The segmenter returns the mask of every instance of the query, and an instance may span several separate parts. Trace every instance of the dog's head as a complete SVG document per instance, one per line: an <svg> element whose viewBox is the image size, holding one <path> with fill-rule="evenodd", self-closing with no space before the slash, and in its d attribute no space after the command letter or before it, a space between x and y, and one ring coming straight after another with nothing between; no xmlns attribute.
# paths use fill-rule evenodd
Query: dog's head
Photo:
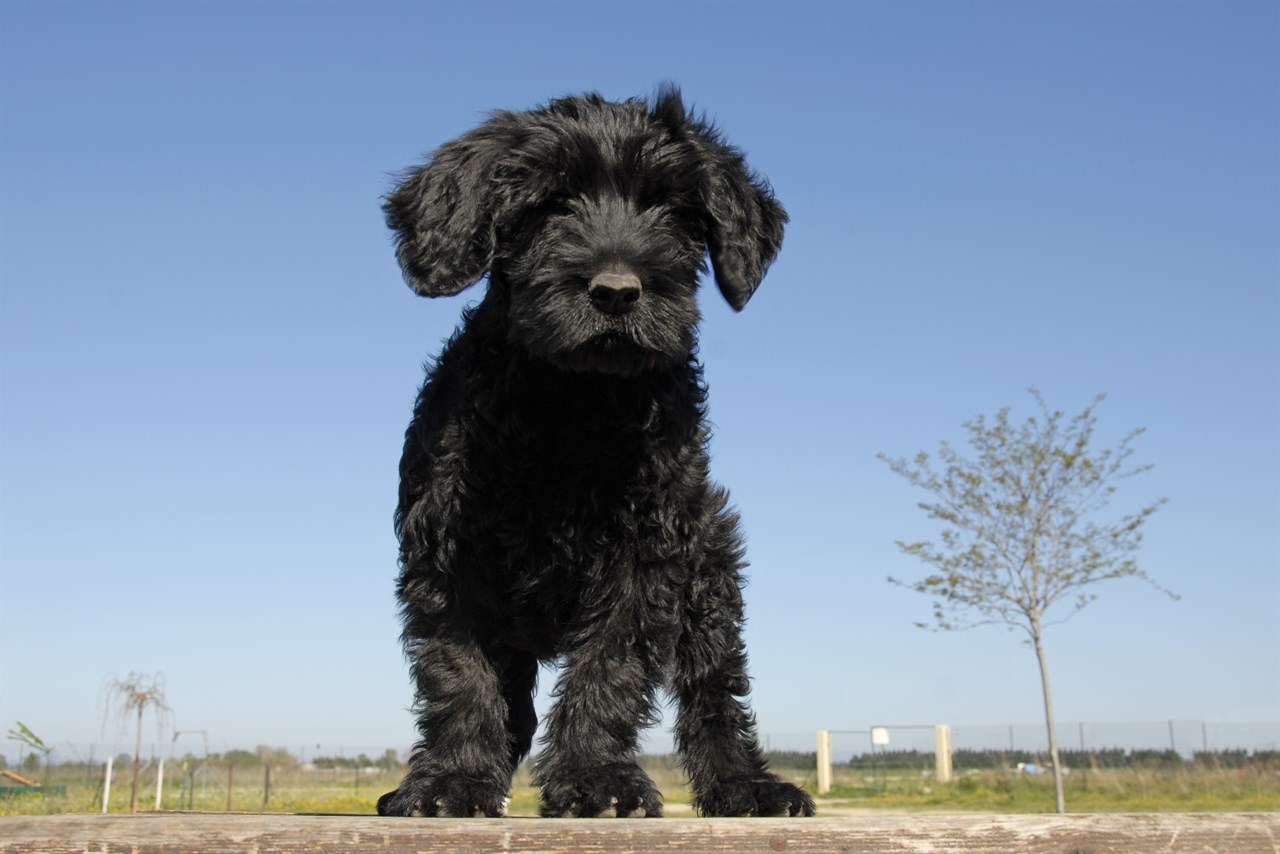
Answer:
<svg viewBox="0 0 1280 854"><path fill-rule="evenodd" d="M491 295L506 301L509 339L536 358L544 358L563 369L627 375L684 361L692 350L697 321L696 284L708 253L718 288L735 310L746 306L780 247L787 216L764 180L749 171L740 152L724 143L713 128L686 112L677 89L667 88L651 103L636 99L614 104L594 95L561 99L529 112L497 112L485 124L440 148L426 165L411 171L385 201L386 222L396 233L397 255L407 282L422 296L454 295L489 274Z"/></svg>

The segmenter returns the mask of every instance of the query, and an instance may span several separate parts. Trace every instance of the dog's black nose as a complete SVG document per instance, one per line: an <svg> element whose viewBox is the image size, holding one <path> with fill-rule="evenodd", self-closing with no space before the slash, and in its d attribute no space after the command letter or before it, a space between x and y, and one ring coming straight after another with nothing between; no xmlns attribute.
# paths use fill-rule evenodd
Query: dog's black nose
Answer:
<svg viewBox="0 0 1280 854"><path fill-rule="evenodd" d="M595 307L603 313L618 316L630 312L640 300L643 289L639 277L631 273L608 272L595 275L590 281L588 287L588 295Z"/></svg>

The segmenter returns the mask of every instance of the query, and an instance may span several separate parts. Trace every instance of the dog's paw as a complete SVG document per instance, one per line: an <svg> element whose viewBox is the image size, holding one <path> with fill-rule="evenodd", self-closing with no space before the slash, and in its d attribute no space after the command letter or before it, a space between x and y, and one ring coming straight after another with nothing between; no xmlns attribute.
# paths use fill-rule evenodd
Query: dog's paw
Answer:
<svg viewBox="0 0 1280 854"><path fill-rule="evenodd" d="M540 813L545 817L660 817L662 813L661 795L645 772L636 765L629 763L616 763L575 772L568 772L543 785Z"/></svg>
<svg viewBox="0 0 1280 854"><path fill-rule="evenodd" d="M775 775L769 774L764 776L723 780L703 791L695 793L693 804L696 811L704 816L814 816L815 805L812 797L797 786L780 780Z"/></svg>
<svg viewBox="0 0 1280 854"><path fill-rule="evenodd" d="M505 814L506 792L490 784L461 777L438 777L430 779L403 782L401 787L380 797L377 803L377 813L382 816L467 817L497 817Z"/></svg>

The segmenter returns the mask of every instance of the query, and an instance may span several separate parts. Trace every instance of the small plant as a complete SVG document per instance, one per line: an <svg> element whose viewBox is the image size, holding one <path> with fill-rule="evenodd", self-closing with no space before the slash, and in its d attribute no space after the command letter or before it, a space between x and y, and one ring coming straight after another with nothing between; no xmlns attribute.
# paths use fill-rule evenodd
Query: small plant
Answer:
<svg viewBox="0 0 1280 854"><path fill-rule="evenodd" d="M8 731L9 738L19 742L44 757L46 777L49 769L49 755L52 749L22 722L17 720L15 728Z"/></svg>

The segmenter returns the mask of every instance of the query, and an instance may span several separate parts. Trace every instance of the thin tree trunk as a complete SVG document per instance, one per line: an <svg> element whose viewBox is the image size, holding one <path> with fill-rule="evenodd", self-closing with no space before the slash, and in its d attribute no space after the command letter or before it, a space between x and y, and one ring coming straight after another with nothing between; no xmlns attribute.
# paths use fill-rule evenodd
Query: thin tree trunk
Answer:
<svg viewBox="0 0 1280 854"><path fill-rule="evenodd" d="M1038 620L1033 620L1031 625L1034 647L1040 671L1042 683L1045 715L1054 785L1057 812L1061 814L1066 813L1062 771L1059 756L1047 664L1041 637L1041 629Z"/></svg>
<svg viewBox="0 0 1280 854"><path fill-rule="evenodd" d="M134 761L131 800L131 812L138 812L140 768L141 730L144 707L140 702L138 709L138 717Z"/></svg>

